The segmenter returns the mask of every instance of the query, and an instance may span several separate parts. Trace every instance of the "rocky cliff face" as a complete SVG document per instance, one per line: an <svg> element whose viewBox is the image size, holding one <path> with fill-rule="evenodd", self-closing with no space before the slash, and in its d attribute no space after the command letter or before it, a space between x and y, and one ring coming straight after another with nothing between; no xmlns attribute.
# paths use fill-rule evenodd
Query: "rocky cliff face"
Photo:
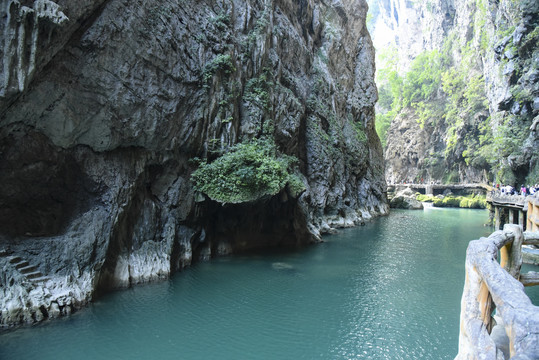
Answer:
<svg viewBox="0 0 539 360"><path fill-rule="evenodd" d="M0 101L0 200L0 325L7 326L67 314L106 290L166 277L181 268L211 257L259 247L300 245L319 240L321 234L339 226L350 226L376 215L387 213L381 146L374 129L374 104L378 96L374 82L374 52L365 24L367 6L362 0L327 3L313 0L190 1L52 0L22 1L2 1L2 67ZM274 144L278 155L297 159L295 170L306 191L294 193L287 184L275 196L265 195L248 202L223 204L195 191L190 176L197 167L196 157L209 162L224 156L232 145L263 136Z"/></svg>
<svg viewBox="0 0 539 360"><path fill-rule="evenodd" d="M386 164L386 175L388 182L415 181L474 182L494 181L515 184L539 182L536 150L538 138L537 131L539 91L537 53L539 11L537 2L489 1L447 1L407 2L394 0L372 2L379 10L374 25L374 41L379 53L394 45L398 52L395 69L412 90L404 102L392 107L392 122L387 131ZM420 73L421 64L416 60L426 54L429 58L428 66ZM424 83L429 89L417 85L427 77L432 83ZM382 115L389 111L387 104L379 109Z"/></svg>
<svg viewBox="0 0 539 360"><path fill-rule="evenodd" d="M394 45L398 47L398 62L399 70L403 73L409 70L411 62L423 51L441 48L449 32L454 26L456 9L453 0L437 1L422 1L390 0L371 0L369 5L376 14L373 20L373 41L376 49L382 50L386 47Z"/></svg>

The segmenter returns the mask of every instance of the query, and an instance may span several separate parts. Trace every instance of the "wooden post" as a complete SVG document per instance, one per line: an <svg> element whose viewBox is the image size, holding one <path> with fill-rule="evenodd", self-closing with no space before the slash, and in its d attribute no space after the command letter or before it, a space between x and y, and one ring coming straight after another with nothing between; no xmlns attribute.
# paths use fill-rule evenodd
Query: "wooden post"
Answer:
<svg viewBox="0 0 539 360"><path fill-rule="evenodd" d="M530 231L534 231L533 226L531 220L531 218L534 214L534 209L533 202L531 201L528 202L527 221L527 229Z"/></svg>
<svg viewBox="0 0 539 360"><path fill-rule="evenodd" d="M522 230L520 226L513 224L508 224L504 226L504 232L511 232L514 234L514 238L513 242L506 245L500 250L500 254L502 251L502 249L508 248L507 260L504 264L500 263L500 266L503 268L516 279L518 280L520 276L520 271L522 264L522 255L521 251L522 243L524 238Z"/></svg>
<svg viewBox="0 0 539 360"><path fill-rule="evenodd" d="M501 218L500 209L499 207L494 205L495 213L495 230L501 230Z"/></svg>
<svg viewBox="0 0 539 360"><path fill-rule="evenodd" d="M519 226L524 230L522 231L526 231L527 227L526 226L526 212L522 210L519 210L519 220L518 222Z"/></svg>
<svg viewBox="0 0 539 360"><path fill-rule="evenodd" d="M528 198L527 224L527 230L530 231L539 231L539 199L537 195L534 197Z"/></svg>
<svg viewBox="0 0 539 360"><path fill-rule="evenodd" d="M480 289L478 295L477 300L479 304L479 308L481 313L481 319L486 329L489 334L491 333L493 326L493 319L491 315L494 309L494 305L489 291L486 282L481 281Z"/></svg>
<svg viewBox="0 0 539 360"><path fill-rule="evenodd" d="M509 207L508 212L509 212L508 221L509 224L513 224L515 223L514 220L514 210L510 208Z"/></svg>
<svg viewBox="0 0 539 360"><path fill-rule="evenodd" d="M500 251L500 266L505 269L508 263L509 263L509 259L512 246L512 244L510 243L500 248L499 253Z"/></svg>

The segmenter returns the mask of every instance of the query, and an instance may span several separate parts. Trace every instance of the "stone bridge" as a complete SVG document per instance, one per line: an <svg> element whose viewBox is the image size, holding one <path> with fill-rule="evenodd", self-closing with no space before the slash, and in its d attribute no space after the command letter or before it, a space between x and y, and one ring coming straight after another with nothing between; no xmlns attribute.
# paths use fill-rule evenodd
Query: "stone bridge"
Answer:
<svg viewBox="0 0 539 360"><path fill-rule="evenodd" d="M388 192L397 192L409 188L413 191L423 194L438 195L442 194L448 190L457 195L485 194L492 190L492 187L486 184L444 184L446 185L438 184L419 184L411 183L409 184L388 184Z"/></svg>

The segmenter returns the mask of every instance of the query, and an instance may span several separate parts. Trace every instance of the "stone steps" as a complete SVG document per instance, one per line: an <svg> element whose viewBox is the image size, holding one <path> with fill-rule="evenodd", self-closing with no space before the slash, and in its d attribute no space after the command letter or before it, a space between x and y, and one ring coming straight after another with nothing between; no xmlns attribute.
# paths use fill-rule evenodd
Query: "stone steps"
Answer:
<svg viewBox="0 0 539 360"><path fill-rule="evenodd" d="M16 269L20 271L22 268L26 268L26 267L30 266L29 262L25 260L23 260L19 262L14 264Z"/></svg>
<svg viewBox="0 0 539 360"><path fill-rule="evenodd" d="M22 258L18 256L11 256L9 261L11 264L15 264L20 262L21 260L22 262Z"/></svg>
<svg viewBox="0 0 539 360"><path fill-rule="evenodd" d="M27 265L27 266L19 268L18 269L21 273L26 274L36 271L37 271L37 267L33 265Z"/></svg>
<svg viewBox="0 0 539 360"><path fill-rule="evenodd" d="M44 282L50 279L45 276L39 271L35 265L31 265L27 260L25 260L19 256L9 256L9 262L24 276L30 281L34 282Z"/></svg>
<svg viewBox="0 0 539 360"><path fill-rule="evenodd" d="M30 280L36 279L44 276L43 275L40 271L36 271L34 272L33 272L25 274L26 277Z"/></svg>

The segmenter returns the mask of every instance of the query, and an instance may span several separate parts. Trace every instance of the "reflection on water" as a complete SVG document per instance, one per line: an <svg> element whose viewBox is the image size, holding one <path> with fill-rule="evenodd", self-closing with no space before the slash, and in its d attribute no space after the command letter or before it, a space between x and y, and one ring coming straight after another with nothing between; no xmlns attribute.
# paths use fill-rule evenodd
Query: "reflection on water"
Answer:
<svg viewBox="0 0 539 360"><path fill-rule="evenodd" d="M398 211L359 228L343 230L339 234L326 237L325 243L292 252L222 258L198 265L175 276L169 281L135 288L110 294L69 318L0 335L0 359L315 359L452 359L457 354L460 302L464 279L464 257L468 241L488 234L492 230L481 225L489 218L486 211L456 209L428 210L422 211Z"/></svg>

